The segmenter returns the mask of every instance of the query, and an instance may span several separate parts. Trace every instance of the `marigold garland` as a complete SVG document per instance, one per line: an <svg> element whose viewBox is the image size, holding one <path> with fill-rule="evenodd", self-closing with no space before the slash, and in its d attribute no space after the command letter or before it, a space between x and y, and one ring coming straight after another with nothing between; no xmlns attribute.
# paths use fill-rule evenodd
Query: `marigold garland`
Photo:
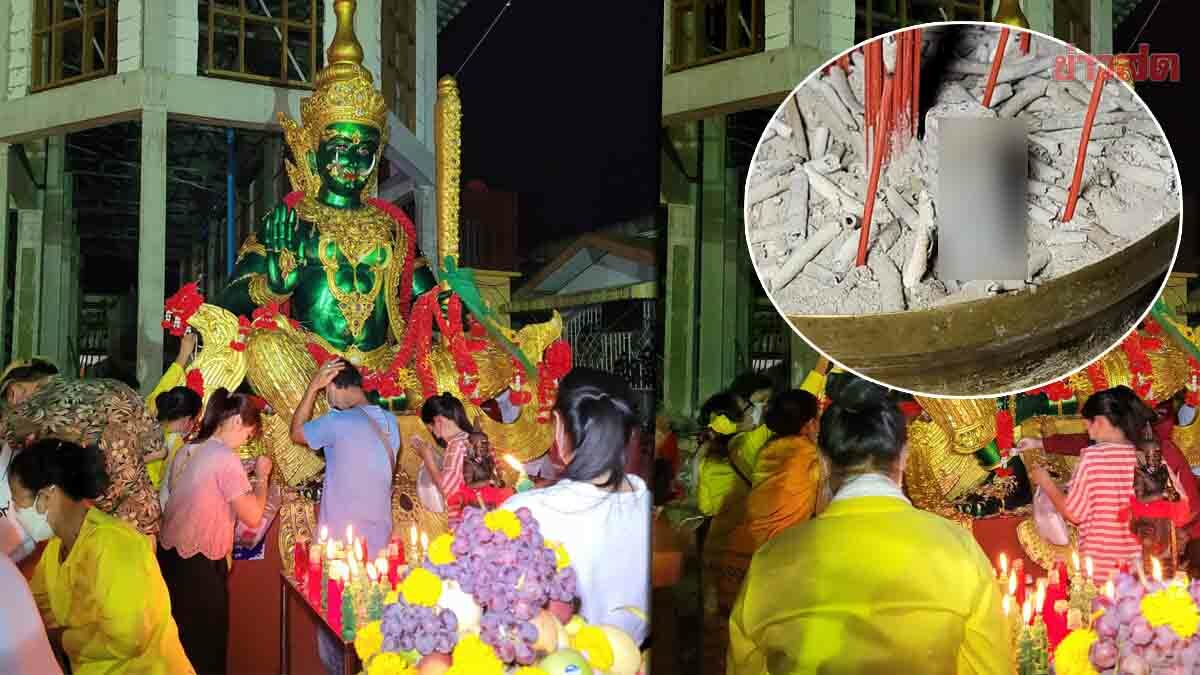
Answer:
<svg viewBox="0 0 1200 675"><path fill-rule="evenodd" d="M1166 588L1143 597L1141 603L1141 611L1151 626L1155 628L1165 625L1172 629L1180 638L1186 640L1195 635L1200 624L1200 617L1196 605L1187 589L1177 585L1171 585Z"/></svg>
<svg viewBox="0 0 1200 675"><path fill-rule="evenodd" d="M504 675L504 664L496 655L493 649L485 643L476 635L470 634L463 637L454 648L452 656L452 666L446 671L446 675Z"/></svg>
<svg viewBox="0 0 1200 675"><path fill-rule="evenodd" d="M433 573L423 568L416 568L409 573L399 587L405 601L410 605L432 607L436 605L441 596L443 588L443 581Z"/></svg>
<svg viewBox="0 0 1200 675"><path fill-rule="evenodd" d="M430 561L435 565L448 565L453 563L457 559L452 550L454 539L453 535L449 533L443 533L435 538L430 544L428 556Z"/></svg>
<svg viewBox="0 0 1200 675"><path fill-rule="evenodd" d="M484 517L484 524L490 530L494 532L502 532L508 539L513 540L520 536L521 530L521 524L519 520L513 512L508 510L498 509L487 513Z"/></svg>
<svg viewBox="0 0 1200 675"><path fill-rule="evenodd" d="M354 643L355 649L361 661L365 663L373 656L379 652L382 646L384 638L382 633L380 621L373 621L362 627L357 633Z"/></svg>
<svg viewBox="0 0 1200 675"><path fill-rule="evenodd" d="M406 658L400 654L393 652L381 652L372 657L367 666L366 671L367 675L414 675L418 672Z"/></svg>
<svg viewBox="0 0 1200 675"><path fill-rule="evenodd" d="M1098 635L1095 631L1088 629L1079 629L1068 634L1059 644L1054 653L1054 672L1060 675L1098 675L1090 660L1090 651L1092 646L1098 639Z"/></svg>

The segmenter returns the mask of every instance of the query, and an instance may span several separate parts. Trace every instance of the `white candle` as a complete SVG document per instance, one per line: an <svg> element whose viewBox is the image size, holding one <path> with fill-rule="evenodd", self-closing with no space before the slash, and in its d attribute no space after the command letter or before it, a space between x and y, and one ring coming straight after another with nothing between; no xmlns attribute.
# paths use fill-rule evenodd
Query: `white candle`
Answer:
<svg viewBox="0 0 1200 675"><path fill-rule="evenodd" d="M1088 556L1085 561L1086 571L1087 578L1090 580L1094 577L1094 567L1092 557Z"/></svg>
<svg viewBox="0 0 1200 675"><path fill-rule="evenodd" d="M1007 573L1008 562L1006 554L1002 552L999 555L999 572L998 577L1003 578Z"/></svg>
<svg viewBox="0 0 1200 675"><path fill-rule="evenodd" d="M420 537L421 541L421 556L422 560L427 556L428 552L429 545L429 541L426 533L422 532Z"/></svg>
<svg viewBox="0 0 1200 675"><path fill-rule="evenodd" d="M1163 576L1163 571L1161 563L1157 558L1152 558L1152 562L1153 576L1156 582L1162 582Z"/></svg>
<svg viewBox="0 0 1200 675"><path fill-rule="evenodd" d="M1017 588L1017 576L1014 571L1009 577L1008 591L1008 595L1015 595Z"/></svg>
<svg viewBox="0 0 1200 675"><path fill-rule="evenodd" d="M1079 557L1077 552L1072 551L1072 565L1074 570L1077 575L1080 570L1080 562Z"/></svg>
<svg viewBox="0 0 1200 675"><path fill-rule="evenodd" d="M1033 614L1032 609L1032 605L1029 599L1026 599L1025 603L1024 603L1022 616L1025 624L1029 624L1031 622Z"/></svg>
<svg viewBox="0 0 1200 675"><path fill-rule="evenodd" d="M319 539L320 543L324 543L328 538L328 530L327 526L322 526L320 530Z"/></svg>
<svg viewBox="0 0 1200 675"><path fill-rule="evenodd" d="M410 527L410 531L411 545L415 549L418 543L417 532L415 525Z"/></svg>
<svg viewBox="0 0 1200 675"><path fill-rule="evenodd" d="M1110 579L1105 586L1105 594L1111 599L1115 599L1115 587L1114 582Z"/></svg>
<svg viewBox="0 0 1200 675"><path fill-rule="evenodd" d="M1002 607L1005 617L1009 616L1010 606L1010 596L1005 595L1002 600Z"/></svg>
<svg viewBox="0 0 1200 675"><path fill-rule="evenodd" d="M347 526L346 534L346 538L347 546L353 547L354 543L353 532L353 528L352 524Z"/></svg>

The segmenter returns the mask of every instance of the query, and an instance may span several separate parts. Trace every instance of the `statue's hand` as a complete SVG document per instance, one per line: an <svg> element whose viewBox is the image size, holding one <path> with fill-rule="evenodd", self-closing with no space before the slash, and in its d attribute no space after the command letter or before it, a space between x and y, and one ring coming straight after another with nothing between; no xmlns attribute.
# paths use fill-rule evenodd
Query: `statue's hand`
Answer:
<svg viewBox="0 0 1200 675"><path fill-rule="evenodd" d="M273 293L288 294L294 290L298 282L297 259L299 219L295 210L282 204L277 206L263 220L263 245L266 250L268 287Z"/></svg>

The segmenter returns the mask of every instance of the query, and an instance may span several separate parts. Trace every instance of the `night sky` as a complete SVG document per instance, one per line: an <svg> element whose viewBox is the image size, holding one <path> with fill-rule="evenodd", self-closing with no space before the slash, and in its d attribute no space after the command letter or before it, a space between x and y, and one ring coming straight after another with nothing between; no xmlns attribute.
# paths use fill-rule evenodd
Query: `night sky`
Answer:
<svg viewBox="0 0 1200 675"><path fill-rule="evenodd" d="M508 10L458 77L463 107L463 179L481 179L492 188L518 192L521 248L580 233L653 212L658 202L662 3L645 0L606 0L599 2L512 0ZM439 35L438 76L455 73L506 0L473 0Z"/></svg>

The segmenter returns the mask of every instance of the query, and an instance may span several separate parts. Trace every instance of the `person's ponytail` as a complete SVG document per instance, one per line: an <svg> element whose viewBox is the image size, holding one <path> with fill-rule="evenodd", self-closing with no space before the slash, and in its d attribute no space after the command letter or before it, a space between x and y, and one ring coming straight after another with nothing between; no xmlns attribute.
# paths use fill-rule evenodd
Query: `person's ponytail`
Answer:
<svg viewBox="0 0 1200 675"><path fill-rule="evenodd" d="M256 427L260 425L261 408L250 395L236 393L230 393L224 388L218 388L211 396L206 406L200 428L195 437L195 442L202 442L211 438L225 421L235 416L240 416L244 425Z"/></svg>
<svg viewBox="0 0 1200 675"><path fill-rule="evenodd" d="M613 488L625 481L626 450L637 420L632 401L632 394L624 380L602 371L586 368L575 368L560 383L555 411L559 414L572 447L573 456L564 473L565 478L582 482L592 482L603 476L608 475L601 487Z"/></svg>

